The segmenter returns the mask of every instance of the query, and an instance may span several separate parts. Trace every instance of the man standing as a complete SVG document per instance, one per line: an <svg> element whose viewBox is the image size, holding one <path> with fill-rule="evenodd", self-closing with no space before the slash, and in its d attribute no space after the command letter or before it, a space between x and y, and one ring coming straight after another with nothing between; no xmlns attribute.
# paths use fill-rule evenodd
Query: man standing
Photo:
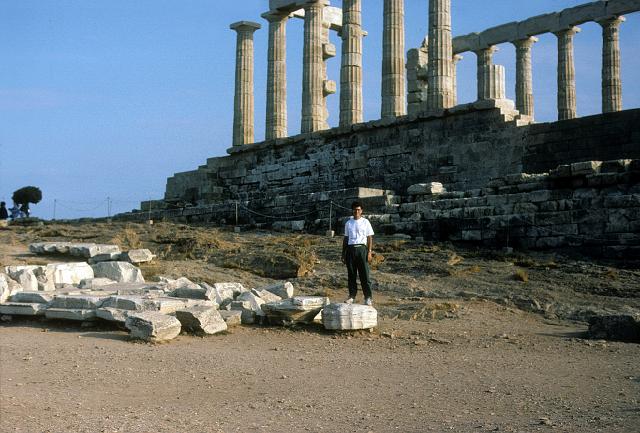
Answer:
<svg viewBox="0 0 640 433"><path fill-rule="evenodd" d="M374 233L370 222L362 216L363 209L361 203L355 201L351 205L353 216L345 223L345 229L342 252L342 262L346 264L348 273L348 281L349 297L346 302L350 304L354 302L357 294L357 276L359 276L363 293L365 298L364 304L372 306L372 297L369 267L368 265L372 258L373 238Z"/></svg>

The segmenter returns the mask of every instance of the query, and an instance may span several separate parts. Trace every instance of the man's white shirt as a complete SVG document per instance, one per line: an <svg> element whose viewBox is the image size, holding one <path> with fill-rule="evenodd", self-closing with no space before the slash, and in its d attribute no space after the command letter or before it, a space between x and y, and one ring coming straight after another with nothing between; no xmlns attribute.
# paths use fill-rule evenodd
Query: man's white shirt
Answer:
<svg viewBox="0 0 640 433"><path fill-rule="evenodd" d="M345 223L345 233L344 235L348 237L348 245L363 244L367 245L367 237L375 234L370 223L368 219L362 217L356 220L352 217Z"/></svg>

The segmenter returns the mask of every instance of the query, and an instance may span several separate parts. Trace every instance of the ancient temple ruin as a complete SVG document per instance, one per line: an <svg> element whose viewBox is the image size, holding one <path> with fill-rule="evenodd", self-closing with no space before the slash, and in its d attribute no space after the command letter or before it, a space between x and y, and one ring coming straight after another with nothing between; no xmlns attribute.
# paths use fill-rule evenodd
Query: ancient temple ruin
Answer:
<svg viewBox="0 0 640 433"><path fill-rule="evenodd" d="M610 244L630 246L640 253L640 173L640 109L623 110L618 31L625 15L640 11L640 0L598 1L453 38L451 24L451 0L429 0L428 32L421 47L409 49L405 56L404 0L384 0L382 30L383 40L380 120L363 122L363 90L362 71L362 8L368 5L361 0L344 0L342 10L330 6L328 0L269 0L269 10L262 15L268 24L268 55L265 141L254 143L253 84L253 37L260 24L244 20L230 26L238 33L233 137L228 156L212 158L196 170L169 177L164 199L141 204L148 215L217 221L232 219L241 207L240 223L257 224L296 220L299 227L318 229L337 217L331 205L346 205L351 198L367 199L367 210L380 216L379 227L387 233L400 232L423 238L446 238L493 242L500 237L495 228L478 234L473 225L496 215L513 215L508 225L531 219L530 230L540 214L559 210L557 200L574 200L587 211L592 204L578 203L580 194L605 203L609 194L629 196L625 217L630 222L619 232L609 230L612 216L604 212L589 230L572 215L559 217L568 233L553 236L558 242L550 242L544 232L521 231L522 246L563 246L578 242L569 236L603 236L608 233L624 233L625 241L615 240ZM573 41L584 22L596 22L602 26L602 115L577 118ZM549 33L557 36L557 122L535 124L531 58L538 35ZM286 95L293 90L287 87L286 26L290 18L304 19L304 35L301 134L288 136ZM341 52L339 127L328 128L326 98L336 91L336 83L327 76L326 61L339 51L329 41L329 31L337 31L342 40ZM477 59L477 102L457 104L456 65L463 54L473 52ZM516 47L516 102L506 99L505 67L492 62L497 44L510 43ZM411 186L441 184L446 192L426 197ZM496 204L519 203L523 206L496 210ZM535 209L523 205L541 198L545 197ZM451 209L449 215L433 211Z"/></svg>

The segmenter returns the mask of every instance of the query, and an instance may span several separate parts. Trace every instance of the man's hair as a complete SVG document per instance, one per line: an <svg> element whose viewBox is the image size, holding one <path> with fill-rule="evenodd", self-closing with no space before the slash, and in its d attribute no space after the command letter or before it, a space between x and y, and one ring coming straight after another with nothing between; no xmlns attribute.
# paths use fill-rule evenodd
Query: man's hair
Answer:
<svg viewBox="0 0 640 433"><path fill-rule="evenodd" d="M364 209L361 203L362 202L357 201L353 201L355 202L352 202L351 207L352 210L358 207Z"/></svg>

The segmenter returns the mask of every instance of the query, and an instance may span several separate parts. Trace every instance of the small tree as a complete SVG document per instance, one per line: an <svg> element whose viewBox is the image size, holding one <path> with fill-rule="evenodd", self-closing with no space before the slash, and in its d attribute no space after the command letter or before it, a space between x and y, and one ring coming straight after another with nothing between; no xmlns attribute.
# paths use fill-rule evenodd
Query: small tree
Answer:
<svg viewBox="0 0 640 433"><path fill-rule="evenodd" d="M42 191L37 187L31 186L27 186L17 190L13 193L12 200L17 204L21 206L21 210L22 210L28 218L29 215L29 203L36 204L41 201L42 197Z"/></svg>

